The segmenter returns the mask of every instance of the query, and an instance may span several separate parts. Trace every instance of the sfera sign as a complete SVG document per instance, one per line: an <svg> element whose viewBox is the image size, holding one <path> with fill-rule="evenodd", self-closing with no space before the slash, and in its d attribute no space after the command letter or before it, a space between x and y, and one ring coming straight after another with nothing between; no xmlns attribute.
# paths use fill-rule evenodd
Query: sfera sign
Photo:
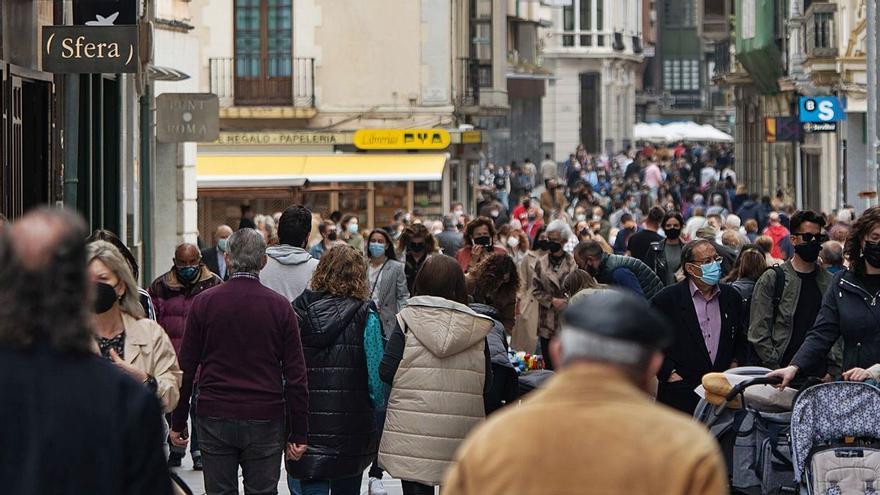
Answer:
<svg viewBox="0 0 880 495"><path fill-rule="evenodd" d="M60 73L136 73L138 69L138 26L45 26L43 30L43 69L49 72Z"/></svg>

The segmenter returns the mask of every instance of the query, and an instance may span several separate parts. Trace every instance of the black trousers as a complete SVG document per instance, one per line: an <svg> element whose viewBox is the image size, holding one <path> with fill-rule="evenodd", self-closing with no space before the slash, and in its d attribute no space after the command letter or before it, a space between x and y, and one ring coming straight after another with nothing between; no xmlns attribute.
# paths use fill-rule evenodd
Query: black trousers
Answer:
<svg viewBox="0 0 880 495"><path fill-rule="evenodd" d="M274 420L242 420L205 417L199 417L198 425L204 470L205 489L208 495L225 495L238 494L238 467L242 467L245 494L251 495L276 495L281 471L281 460L284 447L284 423L282 419Z"/></svg>
<svg viewBox="0 0 880 495"><path fill-rule="evenodd" d="M420 483L402 480L401 483L402 487L402 491L404 495L434 495L435 491L434 486L425 485Z"/></svg>
<svg viewBox="0 0 880 495"><path fill-rule="evenodd" d="M540 345L545 367L545 369L550 370L554 370L552 359L551 359L549 350L550 346L550 339L539 337Z"/></svg>

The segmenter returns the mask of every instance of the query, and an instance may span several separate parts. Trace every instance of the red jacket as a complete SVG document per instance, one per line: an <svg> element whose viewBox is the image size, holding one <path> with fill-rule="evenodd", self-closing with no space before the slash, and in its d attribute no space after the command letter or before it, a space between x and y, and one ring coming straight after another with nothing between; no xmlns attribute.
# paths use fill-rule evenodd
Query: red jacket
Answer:
<svg viewBox="0 0 880 495"><path fill-rule="evenodd" d="M771 252L771 256L775 258L784 260L788 257L786 252L781 249L781 242L789 236L790 236L790 231L781 224L779 225L771 225L766 228L763 234L770 237L773 239L773 246Z"/></svg>

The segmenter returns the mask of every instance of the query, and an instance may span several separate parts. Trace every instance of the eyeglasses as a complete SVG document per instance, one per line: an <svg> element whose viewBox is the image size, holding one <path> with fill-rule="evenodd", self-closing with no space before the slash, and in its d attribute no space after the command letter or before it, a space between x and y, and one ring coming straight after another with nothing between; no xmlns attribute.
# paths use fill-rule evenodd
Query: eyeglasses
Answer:
<svg viewBox="0 0 880 495"><path fill-rule="evenodd" d="M715 262L721 263L724 259L720 256L716 256L716 257L704 260L695 260L691 263L698 265L701 265L710 263Z"/></svg>
<svg viewBox="0 0 880 495"><path fill-rule="evenodd" d="M800 237L806 242L811 242L816 241L821 243L828 240L828 236L824 234L801 233L791 234L794 236Z"/></svg>

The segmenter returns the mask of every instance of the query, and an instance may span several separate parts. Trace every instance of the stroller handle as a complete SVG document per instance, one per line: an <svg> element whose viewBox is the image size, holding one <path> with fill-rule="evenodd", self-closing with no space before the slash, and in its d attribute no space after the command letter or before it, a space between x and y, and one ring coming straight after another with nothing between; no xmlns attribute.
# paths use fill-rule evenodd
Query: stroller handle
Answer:
<svg viewBox="0 0 880 495"><path fill-rule="evenodd" d="M759 385L779 385L783 380L779 377L760 376L752 379L741 382L733 387L724 400L728 402L733 401L736 397L744 392L748 387Z"/></svg>

